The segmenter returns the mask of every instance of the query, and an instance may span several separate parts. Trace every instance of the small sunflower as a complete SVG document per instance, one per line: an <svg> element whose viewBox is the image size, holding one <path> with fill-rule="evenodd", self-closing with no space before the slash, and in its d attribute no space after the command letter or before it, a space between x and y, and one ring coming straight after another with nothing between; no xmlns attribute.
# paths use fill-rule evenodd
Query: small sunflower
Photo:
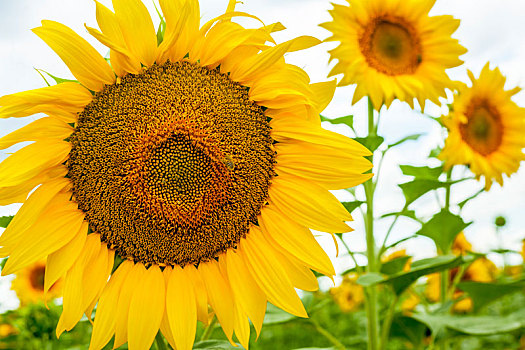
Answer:
<svg viewBox="0 0 525 350"><path fill-rule="evenodd" d="M330 293L336 303L340 308L344 312L349 312L357 310L361 306L364 301L364 290L362 286L357 283L358 275L354 273L351 273L344 276L341 284L337 287L330 289Z"/></svg>
<svg viewBox="0 0 525 350"><path fill-rule="evenodd" d="M332 233L350 231L351 216L328 190L352 187L369 179L371 164L365 157L371 153L355 141L321 128L319 114L332 98L336 82L311 83L306 72L285 62L283 54L317 45L319 40L303 36L277 45L270 34L284 28L278 23L249 30L231 21L234 16L255 17L235 10L235 0L229 2L226 13L201 26L198 0L159 0L166 22L165 33L159 42L149 13L141 0L113 0L114 12L96 1L96 13L99 30L87 26L87 31L110 49L111 67L97 51L68 27L48 20L33 31L58 54L78 80L0 98L0 117L23 117L40 112L48 115L0 139L2 149L22 141L36 141L8 157L0 166L1 203L25 203L0 238L0 255L9 257L2 274L14 273L46 256L45 291L64 275L63 308L56 334L72 329L84 313L89 316L97 303L90 349L102 349L114 335L115 348L127 342L130 349L149 349L159 329L175 349L192 349L198 319L207 325L210 305L230 342L234 334L247 349L251 322L259 334L268 301L297 317L308 316L294 288L313 291L319 287L311 269L332 277L335 269L309 229Z"/></svg>
<svg viewBox="0 0 525 350"><path fill-rule="evenodd" d="M460 232L455 238L451 248L453 254L458 255L463 255L467 253L472 251L472 247L471 243L467 240L464 234L464 232Z"/></svg>
<svg viewBox="0 0 525 350"><path fill-rule="evenodd" d="M60 296L62 285L62 280L60 279L53 284L45 294L44 292L45 260L41 260L23 269L17 273L11 284L11 289L15 291L22 306L23 305L40 302L58 297Z"/></svg>
<svg viewBox="0 0 525 350"><path fill-rule="evenodd" d="M486 190L490 189L491 185L494 180L503 186L503 179L502 174L509 176L518 170L521 161L525 159L525 155L522 150L525 146L525 108L520 108L510 98L522 89L517 87L510 90L504 90L505 78L497 68L491 71L487 62L477 80L469 70L468 74L472 82L472 87L462 86L456 95L449 115L442 119L448 130L448 136L439 158L444 161L445 169L458 164L468 165L477 178L484 176Z"/></svg>
<svg viewBox="0 0 525 350"><path fill-rule="evenodd" d="M339 74L344 75L338 85L357 84L353 99L354 104L366 95L370 96L373 105L378 111L384 103L388 108L394 99L405 101L413 108L415 97L423 110L427 99L439 105L439 97L445 97L445 88L455 88L456 84L449 79L444 69L460 66L463 62L458 57L467 51L451 36L459 26L459 21L451 16L427 16L436 0L348 0L349 6L337 5L329 12L334 20L320 25L333 33L326 41L337 41L341 44L329 52L332 60L337 58L338 62L330 73L330 77Z"/></svg>

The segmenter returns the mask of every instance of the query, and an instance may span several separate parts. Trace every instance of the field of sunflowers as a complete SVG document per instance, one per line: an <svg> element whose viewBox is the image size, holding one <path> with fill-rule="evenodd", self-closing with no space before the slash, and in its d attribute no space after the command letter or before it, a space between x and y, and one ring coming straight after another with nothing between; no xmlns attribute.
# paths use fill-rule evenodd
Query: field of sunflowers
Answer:
<svg viewBox="0 0 525 350"><path fill-rule="evenodd" d="M416 350L525 349L525 253L524 208L525 114L520 49L525 46L516 17L525 6L511 0L503 0L497 6L487 1L415 0L287 0L283 1L235 0L50 0L35 2L0 2L0 85L0 349L153 349Z"/></svg>

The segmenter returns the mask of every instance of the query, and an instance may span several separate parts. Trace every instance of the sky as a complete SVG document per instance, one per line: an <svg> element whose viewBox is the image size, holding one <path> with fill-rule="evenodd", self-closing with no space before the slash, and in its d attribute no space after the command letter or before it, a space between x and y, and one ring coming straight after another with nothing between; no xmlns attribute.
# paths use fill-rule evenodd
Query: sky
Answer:
<svg viewBox="0 0 525 350"><path fill-rule="evenodd" d="M30 29L39 26L42 19L56 20L69 26L91 43L105 56L108 50L86 33L83 23L96 28L94 0L0 0L0 96L44 86L44 82L33 68L39 68L61 77L72 77L63 63ZM525 22L521 19L525 10L525 0L437 0L431 15L449 14L461 20L461 25L454 35L469 52L462 57L466 64L448 71L451 78L467 82L466 68L472 70L476 76L487 61L496 66L507 76L507 89L517 85L525 88ZM438 165L426 162L430 150L443 143L444 134L436 123L411 110L406 103L395 102L388 110L382 110L379 132L389 144L413 133L425 133L417 142L409 142L389 152L383 166L382 174L375 199L377 216L403 207L403 195L397 184L408 181L401 173L398 164L425 165ZM497 185L468 204L463 211L465 221L474 221L464 232L477 251L488 252L499 245L493 224L495 216L502 215L507 218L507 225L502 232L504 247L519 250L525 234L525 170L523 166L520 171L505 181L504 188ZM327 11L332 7L328 0L243 0L236 10L255 14L266 24L281 22L288 29L275 35L278 43L300 35L311 35L321 39L328 37L329 33L317 25L331 19ZM325 81L330 70L328 50L334 47L335 43L325 43L301 52L288 54L286 60L303 68L314 82ZM362 100L352 107L351 102L354 86L338 88L332 101L323 114L329 117L335 117L353 114L357 130L363 135L366 128L366 102ZM401 247L417 259L434 255L433 243L427 238L421 237L404 243ZM356 210L351 226L356 230L344 236L350 247L356 251L364 251L366 246L362 221ZM341 255L337 259L331 236L320 235L319 240L331 257L339 273L350 266L349 258ZM223 13L227 4L226 0L201 0L202 22ZM0 277L0 311L18 306L13 292L9 291L10 277ZM439 209L434 195L427 195L416 202L413 209L420 215L427 218ZM401 219L391 235L392 241L413 234L420 226L407 219ZM453 188L452 202L458 202L476 192L482 185L474 181ZM36 116L17 120L0 120L0 137L38 118ZM376 232L380 242L390 223L390 219L376 220ZM425 112L436 117L447 111L429 103ZM0 207L0 216L14 214L19 206ZM336 128L323 122L324 127L349 135L349 131L344 125ZM521 106L525 106L525 92L520 92L513 100ZM13 147L5 151L0 151L0 162L17 148ZM144 0L152 15L156 18L152 0ZM342 200L351 200L344 192L339 191L335 194ZM519 262L519 256L509 256L510 261ZM245 25L256 26L257 22L243 21ZM328 281L322 281L324 288L329 287ZM489 255L500 264L497 256ZM110 1L100 1L110 7Z"/></svg>

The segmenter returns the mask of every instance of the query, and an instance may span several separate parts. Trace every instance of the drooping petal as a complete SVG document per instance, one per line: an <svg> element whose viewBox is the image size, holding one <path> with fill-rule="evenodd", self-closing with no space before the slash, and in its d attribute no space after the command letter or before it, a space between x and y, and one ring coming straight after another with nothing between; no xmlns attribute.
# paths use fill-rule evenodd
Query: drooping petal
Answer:
<svg viewBox="0 0 525 350"><path fill-rule="evenodd" d="M202 277L206 286L208 300L216 315L226 336L231 340L233 333L234 314L233 311L234 304L232 292L230 286L221 273L218 264L215 260L211 260L208 262L199 264L198 270Z"/></svg>
<svg viewBox="0 0 525 350"><path fill-rule="evenodd" d="M60 120L55 118L46 117L37 120L1 138L0 139L0 149L5 149L17 143L25 141L35 141L49 139L57 141L61 141L68 137L73 132L73 128L69 125Z"/></svg>
<svg viewBox="0 0 525 350"><path fill-rule="evenodd" d="M303 304L296 293L293 285L284 269L280 264L277 257L272 248L265 239L261 231L253 225L249 233L245 239L241 239L239 252L244 255L244 259L249 265L253 276L259 286L266 294L270 302L288 312L299 317L307 317Z"/></svg>
<svg viewBox="0 0 525 350"><path fill-rule="evenodd" d="M197 319L196 299L193 285L189 276L186 271L178 266L175 266L170 276L167 289L166 305L167 313L176 348L179 350L192 350L195 336Z"/></svg>
<svg viewBox="0 0 525 350"><path fill-rule="evenodd" d="M128 345L130 350L150 349L155 337L159 330L161 321L165 310L166 292L164 278L158 265L152 265L146 270L144 269L140 283L136 285L131 300L129 308L128 327Z"/></svg>
<svg viewBox="0 0 525 350"><path fill-rule="evenodd" d="M117 269L114 273L103 291L98 304L96 315L94 322L91 340L89 350L97 350L101 349L109 342L115 331L117 306L123 284L133 266L132 262L125 260Z"/></svg>

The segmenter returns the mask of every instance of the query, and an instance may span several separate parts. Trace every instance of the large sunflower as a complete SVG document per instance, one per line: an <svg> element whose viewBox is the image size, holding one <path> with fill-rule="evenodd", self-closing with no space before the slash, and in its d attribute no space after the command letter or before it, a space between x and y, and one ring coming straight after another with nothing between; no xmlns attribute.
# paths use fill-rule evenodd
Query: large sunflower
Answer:
<svg viewBox="0 0 525 350"><path fill-rule="evenodd" d="M454 165L461 164L468 165L477 178L484 176L487 191L494 180L503 185L502 173L509 176L518 170L521 161L525 159L525 155L522 150L525 146L525 109L518 106L511 100L512 96L519 92L521 88L514 88L510 90L504 90L505 78L498 69L490 70L488 62L482 70L478 80L471 72L467 71L472 82L472 87L462 86L455 97L449 115L442 119L448 130L448 134L444 148L439 156L447 169Z"/></svg>
<svg viewBox="0 0 525 350"><path fill-rule="evenodd" d="M357 84L353 99L353 104L368 95L377 111L384 104L388 107L395 98L405 101L413 108L413 102L415 97L423 109L427 99L439 105L439 97L445 97L445 88L454 88L456 84L451 81L444 69L460 66L462 62L458 57L467 51L451 36L459 26L459 21L450 16L429 16L428 13L436 0L348 0L349 6L336 5L330 12L334 20L320 25L333 33L326 41L339 41L340 45L330 51L332 61L337 58L338 62L330 72L330 76L344 74L338 85Z"/></svg>
<svg viewBox="0 0 525 350"><path fill-rule="evenodd" d="M18 272L12 282L11 289L15 291L19 300L22 306L31 303L42 302L60 296L62 285L62 280L56 281L44 294L45 259L34 263Z"/></svg>
<svg viewBox="0 0 525 350"><path fill-rule="evenodd" d="M166 20L165 33L159 43L148 11L140 0L112 0L115 13L96 2L97 20L101 31L87 27L88 31L109 48L111 65L82 38L60 23L46 21L33 31L59 55L80 83L71 82L1 97L0 117L22 117L41 112L48 115L0 139L2 149L22 141L37 141L9 156L0 166L0 191L2 203L25 202L0 239L0 255L9 257L2 274L13 273L47 255L45 290L64 275L63 310L56 334L72 329L85 312L89 316L98 302L90 348L99 350L114 336L114 347L128 342L130 349L148 349L159 329L177 350L192 349L197 320L208 323L208 305L212 307L228 339L234 335L247 348L251 321L259 334L268 301L297 316L308 316L294 288L315 290L318 283L311 269L329 276L335 274L332 264L308 228L331 233L349 231L350 215L328 190L352 187L369 179L370 162L363 157L371 153L353 140L321 128L319 114L332 98L335 82L311 84L305 71L284 61L284 53L308 48L319 42L312 37L300 37L275 46L270 33L284 28L279 23L248 30L230 20L236 16L254 17L234 10L235 0L230 1L226 13L201 26L198 1L159 0Z"/></svg>

